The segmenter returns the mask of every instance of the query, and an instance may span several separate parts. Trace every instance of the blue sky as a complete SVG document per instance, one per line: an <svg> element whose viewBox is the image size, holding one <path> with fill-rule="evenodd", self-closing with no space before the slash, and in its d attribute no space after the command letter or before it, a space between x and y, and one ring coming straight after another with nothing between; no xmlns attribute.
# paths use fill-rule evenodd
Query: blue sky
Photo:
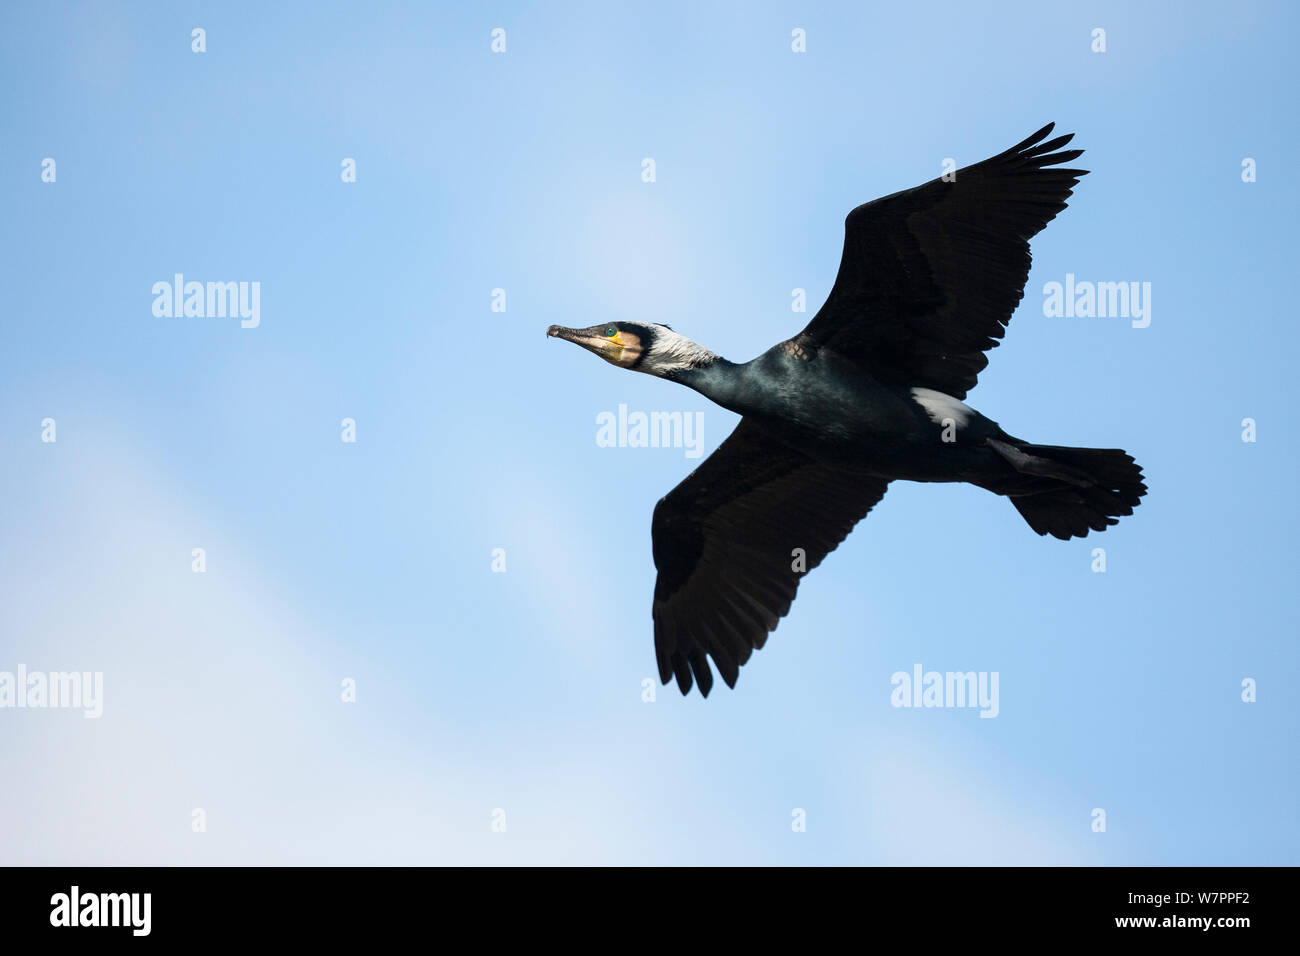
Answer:
<svg viewBox="0 0 1300 956"><path fill-rule="evenodd" d="M1297 753L1295 325L1294 9L1287 4L693 4L266 5L262 4L6 4L0 15L0 242L7 295L0 366L0 669L103 672L103 713L0 709L0 863L286 863L1297 864ZM724 439L736 417L669 383L622 372L542 334L549 323L658 320L739 361L800 329L831 288L849 208L1003 150L1051 120L1087 150L1072 205L1037 238L1025 299L969 402L1013 433L1043 443L1126 448L1144 465L1151 491L1137 513L1103 535L1066 543L1036 537L1007 503L973 487L894 484L880 505L804 584L790 615L729 692L642 701L642 680L652 676L650 510L696 464L679 448L600 448L595 417L617 409L702 412L706 450ZM1000 713L891 707L891 674L915 667L999 672ZM1043 316L1043 286L1070 272L1082 280L1151 282L1151 322ZM154 316L152 286L179 272L191 280L259 282L261 321ZM793 288L807 289L809 314L791 312Z"/></svg>

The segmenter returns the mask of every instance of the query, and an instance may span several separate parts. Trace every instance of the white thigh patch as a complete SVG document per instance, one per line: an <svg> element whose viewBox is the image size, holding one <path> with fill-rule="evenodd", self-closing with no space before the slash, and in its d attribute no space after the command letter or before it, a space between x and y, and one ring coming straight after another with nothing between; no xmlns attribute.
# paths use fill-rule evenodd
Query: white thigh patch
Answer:
<svg viewBox="0 0 1300 956"><path fill-rule="evenodd" d="M941 392L921 387L915 387L910 390L914 400L924 408L927 414L934 423L941 425L944 419L952 419L958 427L965 427L974 413L972 408L956 398Z"/></svg>

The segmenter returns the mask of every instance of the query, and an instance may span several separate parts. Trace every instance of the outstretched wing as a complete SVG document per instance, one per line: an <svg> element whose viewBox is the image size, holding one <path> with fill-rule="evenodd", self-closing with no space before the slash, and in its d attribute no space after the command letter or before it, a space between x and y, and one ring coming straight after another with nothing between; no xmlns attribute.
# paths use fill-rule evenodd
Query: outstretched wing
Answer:
<svg viewBox="0 0 1300 956"><path fill-rule="evenodd" d="M653 556L658 571L653 606L655 645L661 681L666 684L674 677L684 695L695 681L706 697L714 681L705 655L711 657L727 685L734 686L739 669L790 609L802 572L816 567L884 495L888 482L825 466L773 440L749 419L744 419L712 455L656 505L652 522ZM795 549L803 549L804 565L796 564Z"/></svg>
<svg viewBox="0 0 1300 956"><path fill-rule="evenodd" d="M1050 124L1003 153L956 172L953 181L941 179L858 206L847 216L841 265L828 300L796 341L840 352L886 383L927 387L963 399L988 361L984 351L996 346L1023 294L1031 263L1029 240L1060 212L1084 171L1059 167L1081 155L1082 149L1058 151L1074 137L1072 133L1043 142L1055 124Z"/></svg>

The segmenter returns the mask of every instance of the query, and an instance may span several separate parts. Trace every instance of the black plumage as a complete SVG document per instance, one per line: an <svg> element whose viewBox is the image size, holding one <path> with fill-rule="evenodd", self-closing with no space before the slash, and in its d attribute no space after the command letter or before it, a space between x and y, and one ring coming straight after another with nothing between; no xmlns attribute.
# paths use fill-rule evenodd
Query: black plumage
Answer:
<svg viewBox="0 0 1300 956"><path fill-rule="evenodd" d="M706 696L713 682L707 667L698 666L707 651L730 687L735 685L738 670L790 609L801 574L817 566L884 495L888 481L864 476L848 482L840 469L824 465L769 439L760 427L746 418L702 465L655 506L652 522L653 555L658 570L652 611L661 680L666 684L674 675L683 693L690 691L692 668Z"/></svg>
<svg viewBox="0 0 1300 956"><path fill-rule="evenodd" d="M999 155L958 171L952 181L940 179L857 206L845 219L845 239L840 268L829 298L800 336L820 348L830 348L861 364L882 382L928 387L960 399L975 385L978 373L988 364L984 351L996 346L1023 294L1031 263L1028 241L1062 210L1084 170L1059 167L1083 155L1080 149L1053 152L1071 142L1072 134L1041 142L1054 129L1053 123Z"/></svg>
<svg viewBox="0 0 1300 956"><path fill-rule="evenodd" d="M884 495L890 480L967 481L1008 498L1035 532L1065 539L1105 529L1132 512L1146 490L1141 470L1123 450L1031 445L963 403L1022 297L1030 266L1029 240L1060 212L1085 170L1063 168L1083 151L1062 149L1072 136L1049 139L1050 124L1013 148L955 174L857 207L847 216L841 266L826 302L802 332L746 364L731 363L661 325L615 322L586 329L549 328L548 334L574 341L614 364L678 381L743 416L731 437L654 508L651 531L657 576L652 611L659 678L709 694L713 681L709 658L728 685L791 607L801 577L820 563Z"/></svg>

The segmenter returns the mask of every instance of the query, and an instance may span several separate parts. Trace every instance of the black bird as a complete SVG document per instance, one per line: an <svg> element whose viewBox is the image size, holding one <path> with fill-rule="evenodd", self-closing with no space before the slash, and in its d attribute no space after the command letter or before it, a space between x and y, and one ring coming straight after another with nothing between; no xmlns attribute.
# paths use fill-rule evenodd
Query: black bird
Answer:
<svg viewBox="0 0 1300 956"><path fill-rule="evenodd" d="M1060 168L1083 153L1065 149L1073 134L1044 141L1054 127L1051 123L1017 146L954 174L859 206L847 215L841 264L829 298L804 330L744 365L730 362L663 325L613 321L581 330L551 326L546 334L573 341L615 365L680 382L743 417L729 438L654 508L651 531L657 576L652 609L657 660L662 683L674 678L684 695L695 682L706 697L714 683L706 655L733 688L740 668L789 610L802 574L818 565L881 498L891 480L968 482L1008 498L1034 531L1064 539L1104 530L1132 512L1146 491L1141 470L1124 450L1035 445L1015 437L963 402L1023 295L1031 261L1028 241L1061 211L1085 170Z"/></svg>

